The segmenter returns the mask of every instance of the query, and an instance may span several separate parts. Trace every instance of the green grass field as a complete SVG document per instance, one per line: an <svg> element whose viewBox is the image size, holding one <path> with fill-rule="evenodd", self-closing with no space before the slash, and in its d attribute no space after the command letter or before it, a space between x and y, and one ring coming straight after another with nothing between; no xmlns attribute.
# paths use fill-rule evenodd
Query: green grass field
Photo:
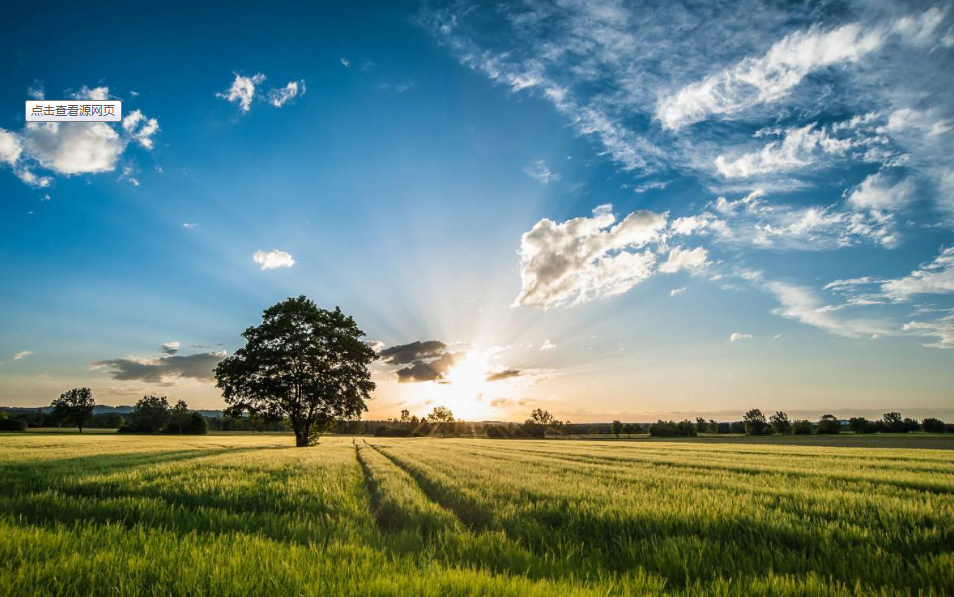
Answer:
<svg viewBox="0 0 954 597"><path fill-rule="evenodd" d="M550 595L954 595L954 451L866 447L830 439L828 445L790 445L761 441L513 441L462 439L375 439L327 438L315 449L291 449L289 436L212 435L190 438L30 433L0 436L0 595Z"/></svg>

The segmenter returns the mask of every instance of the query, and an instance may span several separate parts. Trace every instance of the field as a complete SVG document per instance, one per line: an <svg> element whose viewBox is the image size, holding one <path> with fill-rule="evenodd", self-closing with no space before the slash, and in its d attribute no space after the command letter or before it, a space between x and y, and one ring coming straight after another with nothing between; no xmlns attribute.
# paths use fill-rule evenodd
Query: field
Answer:
<svg viewBox="0 0 954 597"><path fill-rule="evenodd" d="M291 449L288 436L135 437L108 435L26 434L0 436L0 595L688 595L954 595L954 451L734 441L516 441L461 439L326 438L314 449Z"/></svg>

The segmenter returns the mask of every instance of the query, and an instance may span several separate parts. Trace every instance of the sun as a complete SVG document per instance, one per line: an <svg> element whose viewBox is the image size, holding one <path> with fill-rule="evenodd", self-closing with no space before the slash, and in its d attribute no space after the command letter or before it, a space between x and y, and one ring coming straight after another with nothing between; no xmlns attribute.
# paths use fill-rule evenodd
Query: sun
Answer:
<svg viewBox="0 0 954 597"><path fill-rule="evenodd" d="M439 403L450 408L456 418L472 421L483 420L490 417L492 410L489 402L487 377L489 370L489 358L486 352L470 351L459 359L448 371L441 383L435 384L435 395L432 399L435 405Z"/></svg>

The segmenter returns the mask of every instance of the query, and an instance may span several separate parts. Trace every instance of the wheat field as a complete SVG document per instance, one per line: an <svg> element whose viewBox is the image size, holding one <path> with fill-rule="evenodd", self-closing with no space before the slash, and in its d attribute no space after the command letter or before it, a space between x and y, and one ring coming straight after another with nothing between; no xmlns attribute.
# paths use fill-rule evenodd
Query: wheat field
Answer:
<svg viewBox="0 0 954 597"><path fill-rule="evenodd" d="M328 437L315 448L295 449L284 435L141 436L26 434L0 437L0 595L779 595L954 595L954 452L946 450L787 445L765 443L526 441L467 439L395 439Z"/></svg>

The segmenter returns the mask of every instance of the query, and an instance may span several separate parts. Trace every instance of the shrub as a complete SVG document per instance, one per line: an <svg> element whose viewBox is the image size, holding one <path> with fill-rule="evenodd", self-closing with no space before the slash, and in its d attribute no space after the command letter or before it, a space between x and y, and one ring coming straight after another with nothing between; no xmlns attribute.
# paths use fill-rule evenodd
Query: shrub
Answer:
<svg viewBox="0 0 954 597"><path fill-rule="evenodd" d="M795 420L793 423L793 433L796 435L812 435L812 423L807 420Z"/></svg>
<svg viewBox="0 0 954 597"><path fill-rule="evenodd" d="M27 423L21 420L13 419L0 419L0 431L15 432L22 432L27 430Z"/></svg>
<svg viewBox="0 0 954 597"><path fill-rule="evenodd" d="M667 421L659 420L655 423L650 425L649 431L651 436L656 437L676 437L680 435L680 431L676 423L672 421Z"/></svg>
<svg viewBox="0 0 954 597"><path fill-rule="evenodd" d="M375 429L374 434L377 437L410 437L412 433L410 429L392 427L384 425L380 425Z"/></svg>

